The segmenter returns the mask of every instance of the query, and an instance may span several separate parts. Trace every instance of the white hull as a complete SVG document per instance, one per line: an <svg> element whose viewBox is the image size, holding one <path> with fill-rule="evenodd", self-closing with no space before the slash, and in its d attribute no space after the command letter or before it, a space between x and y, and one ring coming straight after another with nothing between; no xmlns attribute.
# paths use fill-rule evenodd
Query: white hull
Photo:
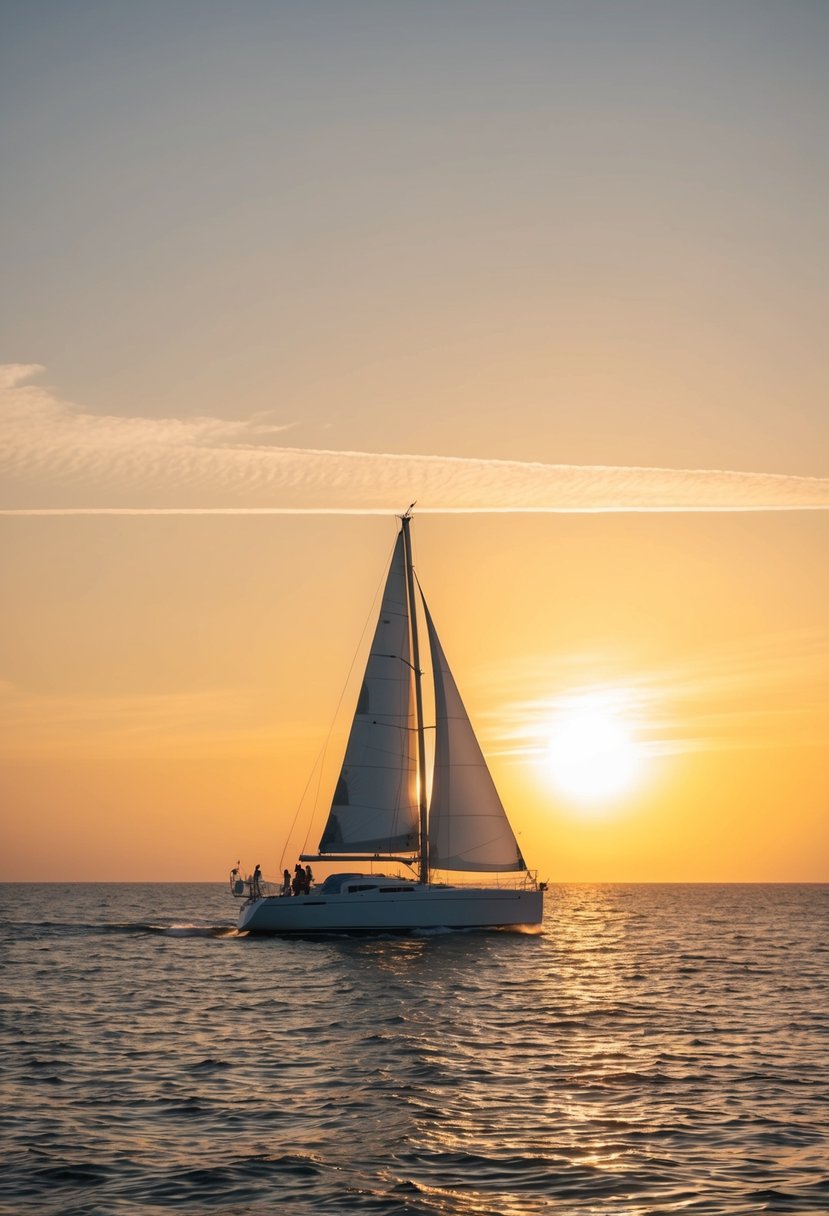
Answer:
<svg viewBox="0 0 829 1216"><path fill-rule="evenodd" d="M240 910L238 930L252 933L303 934L342 932L404 932L416 929L442 928L461 929L541 924L543 912L543 895L540 890L426 886L412 884L406 891L372 890L333 894L317 893L294 897L264 897L247 901Z"/></svg>

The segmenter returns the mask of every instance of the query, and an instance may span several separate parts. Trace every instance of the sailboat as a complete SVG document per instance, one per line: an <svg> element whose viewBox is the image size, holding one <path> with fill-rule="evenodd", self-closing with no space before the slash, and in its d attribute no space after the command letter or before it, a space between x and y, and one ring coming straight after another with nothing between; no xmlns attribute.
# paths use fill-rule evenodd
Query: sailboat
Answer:
<svg viewBox="0 0 829 1216"><path fill-rule="evenodd" d="M339 776L317 853L303 854L300 861L385 864L400 863L411 868L412 878L347 870L333 874L303 894L263 894L258 884L235 883L235 892L244 898L237 927L249 933L402 932L421 929L468 929L541 924L545 884L539 884L527 867L468 717L412 565L411 508L402 518L387 576L374 635ZM424 712L416 584L428 637L434 692L434 761L428 806ZM435 872L513 876L487 885L451 884L434 880Z"/></svg>

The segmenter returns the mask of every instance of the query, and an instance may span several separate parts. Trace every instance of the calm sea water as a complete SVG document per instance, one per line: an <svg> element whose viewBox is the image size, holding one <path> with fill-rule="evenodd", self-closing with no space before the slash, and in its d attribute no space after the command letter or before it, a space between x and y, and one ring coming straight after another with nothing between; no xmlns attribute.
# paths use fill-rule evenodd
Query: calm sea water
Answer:
<svg viewBox="0 0 829 1216"><path fill-rule="evenodd" d="M235 905L218 885L2 886L2 1159L0 1211L43 1214L284 1213L421 1214L425 1216L531 1216L535 1213L733 1213L829 1211L829 886L571 886L553 889L544 933L440 933L411 937L304 941L244 938L234 935Z"/></svg>

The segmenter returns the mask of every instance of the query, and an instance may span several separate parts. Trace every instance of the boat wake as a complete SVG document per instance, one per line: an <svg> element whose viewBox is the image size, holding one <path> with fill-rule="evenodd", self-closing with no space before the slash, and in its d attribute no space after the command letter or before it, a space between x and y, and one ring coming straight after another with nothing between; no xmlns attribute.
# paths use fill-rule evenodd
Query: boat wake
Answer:
<svg viewBox="0 0 829 1216"><path fill-rule="evenodd" d="M175 924L158 924L143 922L63 922L47 921L38 923L38 932L43 935L58 937L81 937L101 935L157 935L173 937L220 938L241 936L235 926L226 924L216 925L200 925L191 923Z"/></svg>
<svg viewBox="0 0 829 1216"><path fill-rule="evenodd" d="M244 936L233 926L226 925L212 926L202 926L190 924L177 924L166 926L143 926L148 932L159 933L164 936L186 938L190 937L203 938L219 938L230 937L234 938Z"/></svg>

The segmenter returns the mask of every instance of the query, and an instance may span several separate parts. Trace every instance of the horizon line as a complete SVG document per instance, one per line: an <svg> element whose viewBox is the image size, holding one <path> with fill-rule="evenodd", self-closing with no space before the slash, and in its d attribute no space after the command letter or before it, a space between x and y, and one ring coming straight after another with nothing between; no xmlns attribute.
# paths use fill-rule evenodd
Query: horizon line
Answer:
<svg viewBox="0 0 829 1216"><path fill-rule="evenodd" d="M672 886L759 886L774 885L797 886L829 886L829 879L759 879L581 879L545 880L549 886L634 886L649 886L653 885ZM227 879L127 879L123 880L90 878L66 879L0 879L0 886L11 885L41 885L163 885L167 886L206 885L227 886Z"/></svg>

